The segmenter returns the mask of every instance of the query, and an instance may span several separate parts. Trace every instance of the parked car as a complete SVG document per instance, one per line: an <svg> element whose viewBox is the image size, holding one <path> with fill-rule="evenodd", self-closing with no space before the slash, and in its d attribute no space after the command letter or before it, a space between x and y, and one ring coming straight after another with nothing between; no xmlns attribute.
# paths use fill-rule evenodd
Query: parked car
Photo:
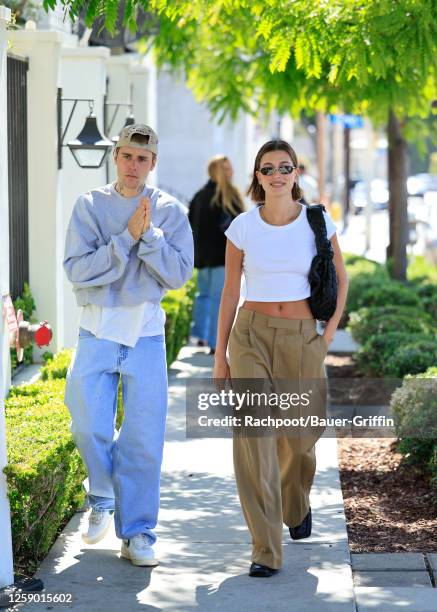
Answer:
<svg viewBox="0 0 437 612"><path fill-rule="evenodd" d="M370 186L370 196L375 210L382 210L388 208L389 195L387 179L372 179ZM351 208L355 215L361 212L367 204L367 200L366 183L363 181L358 181L355 185L351 192Z"/></svg>

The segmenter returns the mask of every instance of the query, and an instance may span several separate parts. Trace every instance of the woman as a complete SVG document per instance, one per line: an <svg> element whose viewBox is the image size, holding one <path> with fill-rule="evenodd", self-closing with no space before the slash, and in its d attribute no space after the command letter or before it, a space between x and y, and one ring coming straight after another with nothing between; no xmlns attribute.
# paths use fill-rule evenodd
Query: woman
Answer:
<svg viewBox="0 0 437 612"><path fill-rule="evenodd" d="M218 155L211 159L208 165L209 182L196 194L190 204L189 213L189 219L193 230L195 254L195 266L198 270L198 292L194 308L194 325L192 333L199 338L198 344L201 346L210 345L210 354L214 354L216 346L217 326L217 319L221 293L224 281L224 271L226 240L224 233L230 223L244 208L243 200L238 190L232 183L233 169L228 159L222 155Z"/></svg>
<svg viewBox="0 0 437 612"><path fill-rule="evenodd" d="M322 336L317 333L316 322L309 306L310 287L307 279L312 259L316 253L314 235L307 219L305 206L299 202L302 196L298 183L298 164L296 154L289 144L282 140L272 140L263 145L256 156L252 182L248 192L254 201L261 204L236 218L225 233L228 239L226 250L225 279L219 311L218 335L213 378L218 379L235 379L294 380L326 378L324 360L345 306L348 281L333 222L327 213L323 213L334 252L334 262L338 279L337 303L335 313L326 325ZM311 532L311 512L309 494L316 468L315 443L316 438L233 436L234 466L238 491L244 515L252 536L253 550L249 576L269 577L282 565L282 522L288 526L293 540L308 537ZM240 281L243 268L247 287L246 299L240 308L232 329L240 294ZM225 357L229 339L229 363Z"/></svg>

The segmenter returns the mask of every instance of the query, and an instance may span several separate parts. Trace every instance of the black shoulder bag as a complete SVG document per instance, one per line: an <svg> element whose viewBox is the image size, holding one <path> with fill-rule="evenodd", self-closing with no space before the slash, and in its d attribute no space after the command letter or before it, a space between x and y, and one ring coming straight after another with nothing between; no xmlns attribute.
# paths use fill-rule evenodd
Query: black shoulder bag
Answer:
<svg viewBox="0 0 437 612"><path fill-rule="evenodd" d="M328 321L332 316L336 308L338 283L335 267L333 260L334 252L330 241L327 237L327 232L323 212L326 211L324 206L320 204L314 205L307 205L307 217L310 225L314 233L317 252L312 261L308 277L311 290L311 294L309 300L311 311L316 319L322 321Z"/></svg>

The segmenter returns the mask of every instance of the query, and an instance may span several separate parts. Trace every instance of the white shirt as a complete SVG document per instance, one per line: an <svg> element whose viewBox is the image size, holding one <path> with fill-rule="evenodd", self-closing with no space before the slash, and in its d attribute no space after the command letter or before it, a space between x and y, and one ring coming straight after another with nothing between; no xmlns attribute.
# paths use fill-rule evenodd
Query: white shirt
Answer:
<svg viewBox="0 0 437 612"><path fill-rule="evenodd" d="M164 334L166 317L164 310L159 303L146 302L135 306L111 307L103 307L92 304L88 304L81 308L80 326L93 333L96 337L113 341L127 346L134 347L140 337Z"/></svg>
<svg viewBox="0 0 437 612"><path fill-rule="evenodd" d="M293 222L280 226L275 226L267 223L261 218L258 206L239 215L234 219L225 233L238 249L244 250L243 271L246 282L246 300L261 301L294 301L309 297L311 292L308 277L313 257L317 254L314 233L309 224L307 217L307 206L300 204L301 208L299 216ZM327 229L327 236L329 240L336 231L336 227L328 213L323 212Z"/></svg>

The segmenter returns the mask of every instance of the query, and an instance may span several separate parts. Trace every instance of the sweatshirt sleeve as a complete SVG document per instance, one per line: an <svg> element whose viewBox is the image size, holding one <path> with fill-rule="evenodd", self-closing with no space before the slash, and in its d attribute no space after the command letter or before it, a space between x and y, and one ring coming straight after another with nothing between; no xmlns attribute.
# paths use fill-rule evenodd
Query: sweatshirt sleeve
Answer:
<svg viewBox="0 0 437 612"><path fill-rule="evenodd" d="M118 280L123 274L129 259L129 253L132 247L136 242L127 228L121 233L112 235L108 243L99 245L101 235L97 224L91 213L89 203L81 196L76 203L67 230L63 266L67 276L74 288L82 288L106 285Z"/></svg>
<svg viewBox="0 0 437 612"><path fill-rule="evenodd" d="M182 287L192 276L194 264L194 256L193 235L187 215L176 203L171 203L171 212L163 223L161 227L156 227L151 223L149 229L141 236L137 255L144 263L148 272L166 289L176 289Z"/></svg>

